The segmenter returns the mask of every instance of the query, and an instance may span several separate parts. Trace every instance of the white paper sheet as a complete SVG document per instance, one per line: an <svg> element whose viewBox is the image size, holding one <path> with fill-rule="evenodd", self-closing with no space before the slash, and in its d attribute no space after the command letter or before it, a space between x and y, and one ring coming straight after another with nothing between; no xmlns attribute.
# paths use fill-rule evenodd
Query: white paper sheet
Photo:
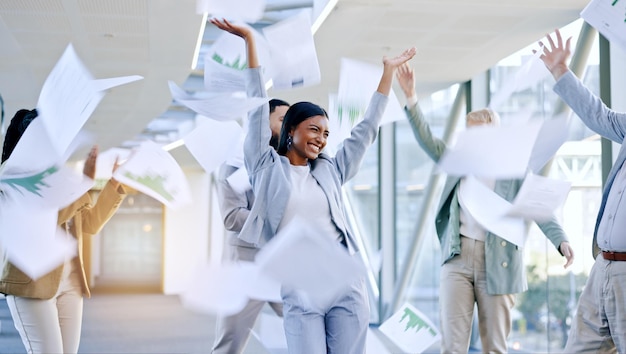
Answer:
<svg viewBox="0 0 626 354"><path fill-rule="evenodd" d="M3 165L3 174L6 176L15 175L34 174L39 173L47 169L51 166L59 165L61 163L60 155L55 152L50 139L46 131L42 121L36 118L30 124L18 142L9 158Z"/></svg>
<svg viewBox="0 0 626 354"><path fill-rule="evenodd" d="M181 295L181 300L186 307L195 311L212 314L229 315L239 312L250 299L279 302L281 301L280 290L280 284L270 277L262 273L258 265L251 262L237 262L233 263L213 264L207 263L197 267L187 288Z"/></svg>
<svg viewBox="0 0 626 354"><path fill-rule="evenodd" d="M236 263L228 263L221 265L215 265L207 264L197 267L187 289L181 295L181 301L185 307L191 310L203 313L212 314L216 314L224 316L235 314L242 310L249 300L246 294L246 280L243 276L241 269Z"/></svg>
<svg viewBox="0 0 626 354"><path fill-rule="evenodd" d="M504 102L515 92L521 91L538 83L546 77L550 75L550 73L541 59L538 59L542 53L542 50L538 50L534 55L528 57L526 61L520 67L510 79L508 77L503 87L496 91L496 92L491 98L488 107L496 111L497 111Z"/></svg>
<svg viewBox="0 0 626 354"><path fill-rule="evenodd" d="M227 69L232 69L236 71L240 71L247 67L247 58L245 41L239 37L224 31L210 47L208 52L205 54L204 83L206 90L210 92L245 92L245 80L243 74L238 75L234 72ZM269 80L274 74L274 70L272 62L270 49L265 37L248 25L240 23L237 24L246 26L251 30L254 35L258 58L262 68L264 79ZM214 64L224 67L226 70L222 70Z"/></svg>
<svg viewBox="0 0 626 354"><path fill-rule="evenodd" d="M511 207L505 215L521 217L536 221L544 221L548 220L554 216L554 211L564 203L571 187L571 183L566 181L558 180L532 174L528 174L523 183Z"/></svg>
<svg viewBox="0 0 626 354"><path fill-rule="evenodd" d="M406 353L421 353L440 340L441 337L438 330L429 318L410 304L405 303L401 309L383 323L379 328L380 332L384 333L387 337Z"/></svg>
<svg viewBox="0 0 626 354"><path fill-rule="evenodd" d="M339 106L338 96L335 94L329 94L329 108L328 112L329 118L329 135L327 141L327 145L324 150L332 155L333 155L344 140L350 136L351 130L357 119L355 114L355 120L348 119L347 116L342 115ZM363 118L361 114L359 118Z"/></svg>
<svg viewBox="0 0 626 354"><path fill-rule="evenodd" d="M8 198L21 204L47 207L58 210L70 204L92 188L95 182L70 168L63 166L60 167L52 166L42 172L34 175L22 175L4 176L0 177L0 188L5 193Z"/></svg>
<svg viewBox="0 0 626 354"><path fill-rule="evenodd" d="M468 129L460 133L454 146L449 147L439 161L438 165L441 170L451 175L461 176L466 175L473 175L491 178L522 178L526 173L532 150L543 121L531 121L523 125L518 124L498 127L490 126L481 126Z"/></svg>
<svg viewBox="0 0 626 354"><path fill-rule="evenodd" d="M37 105L37 109L48 133L53 139L52 144L57 154L62 156L78 132L91 115L105 94L97 89L92 76L80 60L71 43L48 76L42 88Z"/></svg>
<svg viewBox="0 0 626 354"><path fill-rule="evenodd" d="M346 120L355 123L361 120L367 108L372 96L377 89L383 70L381 65L375 65L347 58L342 58L341 62L340 79L338 92L337 111L337 115L342 122ZM405 119L406 115L393 90L392 89L389 95L388 103L381 121L382 125Z"/></svg>
<svg viewBox="0 0 626 354"><path fill-rule="evenodd" d="M309 12L303 11L296 15L272 25L264 28L263 32L266 38L270 48L272 59L272 66L276 70L272 77L275 90L286 90L299 87L307 87L318 83L322 80L314 41L311 29L311 20Z"/></svg>
<svg viewBox="0 0 626 354"><path fill-rule="evenodd" d="M459 199L461 206L470 213L473 217L481 226L487 230L512 243L522 247L524 246L527 233L525 222L523 218L506 216L507 211L511 209L511 203L505 200L472 176L467 176L465 180L465 185L461 192L463 194Z"/></svg>
<svg viewBox="0 0 626 354"><path fill-rule="evenodd" d="M213 58L205 57L204 78L205 88L210 92L246 92L244 73L242 69L230 67L221 64L215 61ZM242 63L236 62L232 65L239 67Z"/></svg>
<svg viewBox="0 0 626 354"><path fill-rule="evenodd" d="M242 194L252 189L252 185L250 183L248 174L246 168L243 166L236 171L230 175L227 179L227 181L232 188L238 193Z"/></svg>
<svg viewBox="0 0 626 354"><path fill-rule="evenodd" d="M626 50L626 1L622 0L592 0L583 10L580 15L583 19L597 30L611 42L619 45Z"/></svg>
<svg viewBox="0 0 626 354"><path fill-rule="evenodd" d="M223 162L235 152L233 146L240 141L240 137L242 133L242 128L237 122L231 121L221 122L205 118L198 121L197 127L183 138L187 148L207 173L210 173L217 169Z"/></svg>
<svg viewBox="0 0 626 354"><path fill-rule="evenodd" d="M549 160L554 157L559 148L567 141L569 128L570 119L568 115L565 114L560 116L545 120L538 134L532 150L528 166L529 170L535 173L539 173Z"/></svg>
<svg viewBox="0 0 626 354"><path fill-rule="evenodd" d="M262 270L258 264L251 262L242 262L244 261L236 263L240 268L242 276L245 282L245 290L244 292L247 297L251 299L274 302L281 302L282 300L280 293L281 284L272 277L262 271Z"/></svg>
<svg viewBox="0 0 626 354"><path fill-rule="evenodd" d="M114 87L119 86L136 81L144 79L139 75L130 75L132 76L117 77L113 78L101 79L97 79L93 81L94 86L96 90L101 91L105 91Z"/></svg>
<svg viewBox="0 0 626 354"><path fill-rule="evenodd" d="M170 80L169 82L170 92L175 100L199 114L212 119L222 121L234 120L246 115L251 110L267 102L270 98L252 97L249 98L244 95L239 95L231 93L214 94L201 98L192 97Z"/></svg>
<svg viewBox="0 0 626 354"><path fill-rule="evenodd" d="M282 229L272 240L263 247L257 255L256 261L262 272L274 278L284 286L301 290L306 292L312 300L322 306L357 279L365 275L365 268L356 255L351 257L343 246L330 240L327 236L314 233L315 226L302 219L296 218Z"/></svg>
<svg viewBox="0 0 626 354"><path fill-rule="evenodd" d="M266 0L197 0L197 13L201 14L206 13L210 14L211 17L222 18L235 21L237 20L249 22L256 22L263 17L266 4Z"/></svg>
<svg viewBox="0 0 626 354"><path fill-rule="evenodd" d="M138 190L152 197L171 208L177 208L188 204L191 200L191 195L188 183L182 170L178 164L172 156L155 143L151 141L146 141L134 152L127 162L120 166L113 176L120 182Z"/></svg>
<svg viewBox="0 0 626 354"><path fill-rule="evenodd" d="M48 273L76 255L77 251L76 239L57 227L57 219L58 209L41 207L19 203L8 202L6 199L0 198L2 205L0 209L0 242L8 260L31 278L35 280Z"/></svg>
<svg viewBox="0 0 626 354"><path fill-rule="evenodd" d="M99 153L97 160L96 171L96 179L103 179L107 180L111 178L113 173L113 167L117 158L118 164L122 164L128 159L131 154L131 150L130 149L114 147L103 152ZM83 163L84 166L84 160Z"/></svg>

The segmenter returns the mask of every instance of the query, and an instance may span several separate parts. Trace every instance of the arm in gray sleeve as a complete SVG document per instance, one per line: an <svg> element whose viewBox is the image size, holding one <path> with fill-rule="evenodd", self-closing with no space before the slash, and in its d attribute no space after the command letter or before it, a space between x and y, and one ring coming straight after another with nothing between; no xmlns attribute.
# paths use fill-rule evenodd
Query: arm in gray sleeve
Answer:
<svg viewBox="0 0 626 354"><path fill-rule="evenodd" d="M240 232L245 222L248 217L253 200L251 191L243 193L235 190L229 183L227 178L239 169L224 163L219 169L217 181L216 185L218 197L218 202L224 225L227 230L236 232Z"/></svg>

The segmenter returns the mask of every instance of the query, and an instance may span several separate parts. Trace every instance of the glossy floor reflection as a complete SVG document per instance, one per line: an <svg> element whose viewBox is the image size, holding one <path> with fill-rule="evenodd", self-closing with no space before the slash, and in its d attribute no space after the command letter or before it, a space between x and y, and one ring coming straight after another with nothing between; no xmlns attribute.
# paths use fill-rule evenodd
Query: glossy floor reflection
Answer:
<svg viewBox="0 0 626 354"><path fill-rule="evenodd" d="M123 295L95 295L90 299L85 300L82 337L79 353L209 353L215 336L215 317L189 311L182 306L178 297L156 294L125 294ZM0 298L0 354L14 354L26 352L12 322L5 298ZM268 353L255 338L251 338L244 353L264 354Z"/></svg>

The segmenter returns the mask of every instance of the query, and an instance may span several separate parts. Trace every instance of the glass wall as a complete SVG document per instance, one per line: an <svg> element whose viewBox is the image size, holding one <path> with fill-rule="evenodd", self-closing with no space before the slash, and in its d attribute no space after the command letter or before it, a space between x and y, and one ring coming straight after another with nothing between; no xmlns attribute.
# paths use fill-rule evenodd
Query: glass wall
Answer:
<svg viewBox="0 0 626 354"><path fill-rule="evenodd" d="M408 121L405 119L396 123L395 130L396 178L395 192L396 196L396 245L394 265L397 273L404 267L407 260L407 255L412 242L415 237L420 215L424 206L424 196L430 177L434 172L435 165L418 144ZM441 260L438 240L434 233L434 223L431 219L427 224L432 225L424 238L411 284L406 293L406 301L411 303L438 324L437 300L439 283L439 269ZM447 89L437 92L430 96L419 100L419 104L435 137L442 138L459 86L455 85ZM438 194L434 199L435 204L440 200Z"/></svg>

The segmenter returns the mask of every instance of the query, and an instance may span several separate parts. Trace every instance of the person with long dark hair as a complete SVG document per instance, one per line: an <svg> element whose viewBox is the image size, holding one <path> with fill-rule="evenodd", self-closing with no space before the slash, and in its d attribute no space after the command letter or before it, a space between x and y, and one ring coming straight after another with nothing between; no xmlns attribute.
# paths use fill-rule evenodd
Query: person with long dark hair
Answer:
<svg viewBox="0 0 626 354"><path fill-rule="evenodd" d="M315 226L314 233L327 238L353 256L358 250L356 241L347 221L341 190L342 186L357 173L367 149L375 140L391 88L395 70L415 55L415 48L410 48L394 58L383 58L383 74L361 122L356 125L334 157L323 153L329 133L329 119L325 110L316 104L308 102L298 102L288 109L283 122L277 151L266 144L271 134L268 123L269 109L264 105L250 112L249 128L244 147L244 160L251 179L256 199L240 237L246 237L245 241L261 245L268 241L293 220L299 217L305 219ZM364 278L360 278L350 284L329 303L322 305L311 299L311 295L302 290L283 287L284 324L289 353L364 353L369 319L369 308ZM248 97L267 97L257 57L254 38L250 29L222 20L212 19L212 23L219 28L243 38L246 42L249 67L246 71Z"/></svg>
<svg viewBox="0 0 626 354"><path fill-rule="evenodd" d="M114 179L110 179L100 193L96 203L92 205L92 199L88 192L68 206L60 210L58 214L57 224L77 239L77 255L38 279L32 279L5 258L2 259L2 272L0 278L0 292L6 295L7 303L16 328L28 353L78 353L82 323L83 297L89 297L90 293L84 268L82 250L83 239L97 234L118 209L126 194L124 186ZM2 163L9 159L16 145L30 124L38 115L36 110L23 110L18 111L11 121L6 134L2 154ZM82 172L88 177L94 180L98 149L95 145L89 153Z"/></svg>

